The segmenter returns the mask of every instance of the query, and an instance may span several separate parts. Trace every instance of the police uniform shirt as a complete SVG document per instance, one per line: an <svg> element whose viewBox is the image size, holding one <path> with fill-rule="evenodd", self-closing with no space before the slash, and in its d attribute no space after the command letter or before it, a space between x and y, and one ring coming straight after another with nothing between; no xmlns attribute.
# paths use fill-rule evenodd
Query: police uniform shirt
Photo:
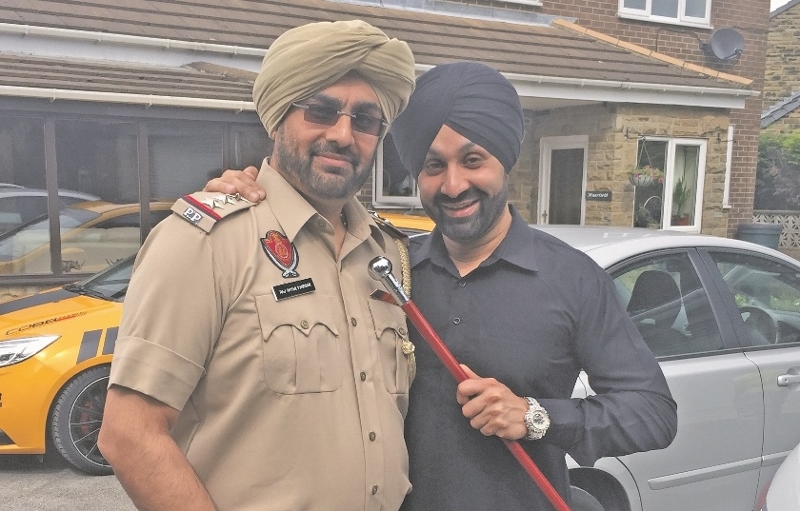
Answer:
<svg viewBox="0 0 800 511"><path fill-rule="evenodd" d="M173 209L177 212L156 227L139 254L127 297L109 382L134 389L181 411L172 433L220 510L398 510L410 486L407 476L408 461L403 436L403 421L408 401L409 367L400 345L407 335L402 309L367 297L380 284L368 277L368 262L385 253L399 270L399 256L395 243L374 224L365 209L354 199L345 206L349 230L337 260L334 250L333 229L279 174L264 163L257 181L267 192L267 200L222 219L227 208L242 208L237 197L202 192L183 198Z"/></svg>

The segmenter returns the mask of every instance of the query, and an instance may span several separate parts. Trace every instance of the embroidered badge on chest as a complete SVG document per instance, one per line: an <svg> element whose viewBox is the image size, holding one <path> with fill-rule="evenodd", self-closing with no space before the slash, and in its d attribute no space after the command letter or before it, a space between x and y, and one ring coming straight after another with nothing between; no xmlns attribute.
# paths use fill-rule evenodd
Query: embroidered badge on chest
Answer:
<svg viewBox="0 0 800 511"><path fill-rule="evenodd" d="M289 241L287 237L278 231L271 230L266 233L265 237L260 239L262 247L269 258L282 272L282 278L294 278L300 275L295 271L298 264L299 257L295 246Z"/></svg>

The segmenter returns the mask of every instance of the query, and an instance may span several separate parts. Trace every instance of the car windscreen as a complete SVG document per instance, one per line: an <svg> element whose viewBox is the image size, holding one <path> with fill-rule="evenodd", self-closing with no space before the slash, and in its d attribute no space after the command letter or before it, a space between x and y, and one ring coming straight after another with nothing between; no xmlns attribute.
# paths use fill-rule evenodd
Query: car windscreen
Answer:
<svg viewBox="0 0 800 511"><path fill-rule="evenodd" d="M123 298L125 294L132 275L132 270L135 259L135 255L124 259L114 264L83 281L74 285L73 291L80 292L82 290L93 296L104 297L110 300L117 300Z"/></svg>
<svg viewBox="0 0 800 511"><path fill-rule="evenodd" d="M5 262L20 258L41 247L48 245L50 240L49 231L49 220L46 216L42 216L1 235L0 236L0 262ZM65 208L61 210L59 215L60 223L60 230L62 236L67 232L79 227L101 215L96 212L80 209Z"/></svg>

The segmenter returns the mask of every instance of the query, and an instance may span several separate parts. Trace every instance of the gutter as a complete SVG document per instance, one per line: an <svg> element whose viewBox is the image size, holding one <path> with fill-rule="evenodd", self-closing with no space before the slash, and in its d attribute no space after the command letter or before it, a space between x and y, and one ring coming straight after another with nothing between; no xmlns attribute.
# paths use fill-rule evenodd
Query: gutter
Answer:
<svg viewBox="0 0 800 511"><path fill-rule="evenodd" d="M59 100L130 104L148 107L157 106L179 107L231 111L235 113L248 112L255 112L254 102L173 96L102 92L62 89L53 89L13 86L0 86L0 97L6 96L45 99L51 102Z"/></svg>
<svg viewBox="0 0 800 511"><path fill-rule="evenodd" d="M219 53L237 56L256 56L262 58L266 53L266 49L228 45L185 41L173 39L167 39L111 33L37 26L0 23L0 33L19 34L23 36L29 35L85 41L96 43L106 42L137 46L154 47L166 49L171 49Z"/></svg>

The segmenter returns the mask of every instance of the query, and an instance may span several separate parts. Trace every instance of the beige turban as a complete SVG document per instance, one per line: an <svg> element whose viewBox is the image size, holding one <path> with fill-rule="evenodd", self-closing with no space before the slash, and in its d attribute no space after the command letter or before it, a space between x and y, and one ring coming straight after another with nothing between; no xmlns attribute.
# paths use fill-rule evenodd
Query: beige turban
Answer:
<svg viewBox="0 0 800 511"><path fill-rule="evenodd" d="M407 44L397 39L390 39L380 30L360 20L312 23L288 30L273 42L263 60L261 71L254 82L253 97L257 112L268 133L272 134L290 107L291 103L305 99L334 83L352 69L356 71L374 88L384 116L390 122L404 109L415 86L415 77L413 56Z"/></svg>

